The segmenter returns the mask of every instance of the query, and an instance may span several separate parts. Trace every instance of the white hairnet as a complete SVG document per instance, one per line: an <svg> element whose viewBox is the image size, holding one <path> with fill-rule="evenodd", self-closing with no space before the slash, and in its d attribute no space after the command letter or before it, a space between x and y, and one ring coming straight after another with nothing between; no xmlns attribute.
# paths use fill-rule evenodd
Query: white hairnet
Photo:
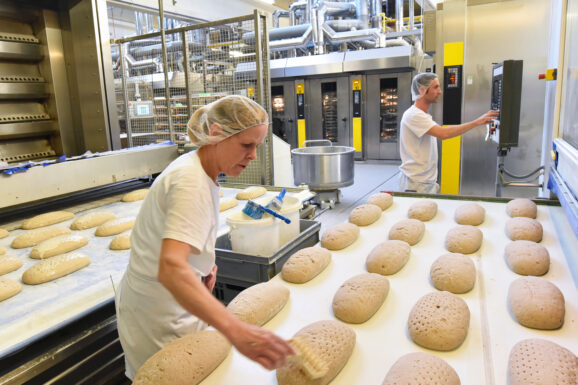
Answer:
<svg viewBox="0 0 578 385"><path fill-rule="evenodd" d="M263 124L268 124L268 115L265 109L253 100L240 95L230 95L217 100L195 111L187 124L187 131L189 138L193 144L200 146L211 143L216 143L247 128ZM213 123L217 123L222 128L212 135L210 133L210 128Z"/></svg>
<svg viewBox="0 0 578 385"><path fill-rule="evenodd" d="M438 78L436 74L429 72L420 73L415 76L412 81L411 91L412 93L412 99L414 101L424 94L431 85L434 80Z"/></svg>

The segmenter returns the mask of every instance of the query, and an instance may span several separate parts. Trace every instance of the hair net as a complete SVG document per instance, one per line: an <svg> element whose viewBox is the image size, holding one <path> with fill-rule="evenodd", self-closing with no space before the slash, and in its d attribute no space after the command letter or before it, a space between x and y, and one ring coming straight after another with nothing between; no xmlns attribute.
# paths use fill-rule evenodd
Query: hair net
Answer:
<svg viewBox="0 0 578 385"><path fill-rule="evenodd" d="M412 93L412 99L414 101L424 94L431 85L434 80L438 78L436 74L429 72L420 73L415 76L412 81L411 91ZM422 90L423 87L423 92Z"/></svg>
<svg viewBox="0 0 578 385"><path fill-rule="evenodd" d="M192 116L187 124L187 131L189 138L193 144L199 146L216 143L243 130L257 125L268 124L268 114L264 108L254 101L246 97L239 95L232 95L224 97L198 109ZM213 123L217 123L221 129L211 135L210 128Z"/></svg>

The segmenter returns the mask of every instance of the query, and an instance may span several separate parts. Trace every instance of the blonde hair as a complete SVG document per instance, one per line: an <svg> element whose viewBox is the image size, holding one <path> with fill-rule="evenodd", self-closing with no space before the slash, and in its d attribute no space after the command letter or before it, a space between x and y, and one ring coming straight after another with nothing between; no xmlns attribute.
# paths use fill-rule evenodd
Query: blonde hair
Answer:
<svg viewBox="0 0 578 385"><path fill-rule="evenodd" d="M190 141L195 145L199 146L216 143L243 130L257 125L268 124L268 115L265 109L253 100L240 95L230 95L217 100L195 111L187 124L187 131ZM218 123L220 129L211 136L210 128L213 123Z"/></svg>

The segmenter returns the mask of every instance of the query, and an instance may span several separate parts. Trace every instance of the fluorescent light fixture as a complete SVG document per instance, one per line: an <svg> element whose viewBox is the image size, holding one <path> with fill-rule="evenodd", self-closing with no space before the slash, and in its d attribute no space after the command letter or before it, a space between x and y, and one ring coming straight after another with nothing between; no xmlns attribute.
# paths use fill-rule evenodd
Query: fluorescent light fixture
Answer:
<svg viewBox="0 0 578 385"><path fill-rule="evenodd" d="M239 57L244 55L241 51L235 50L230 50L229 53L230 56L233 57Z"/></svg>

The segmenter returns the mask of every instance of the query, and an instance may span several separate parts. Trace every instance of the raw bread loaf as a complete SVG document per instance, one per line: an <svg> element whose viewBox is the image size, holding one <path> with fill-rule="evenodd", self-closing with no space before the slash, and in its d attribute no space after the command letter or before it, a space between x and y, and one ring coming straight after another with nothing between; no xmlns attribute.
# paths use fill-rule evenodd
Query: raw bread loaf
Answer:
<svg viewBox="0 0 578 385"><path fill-rule="evenodd" d="M364 204L354 208L349 216L349 222L350 222L358 226L366 226L371 224L377 221L381 216L382 211L380 207L376 205L372 204Z"/></svg>
<svg viewBox="0 0 578 385"><path fill-rule="evenodd" d="M456 209L454 217L455 221L459 224L464 225L470 225L477 226L483 223L485 219L485 209L477 203L468 203L460 206Z"/></svg>
<svg viewBox="0 0 578 385"><path fill-rule="evenodd" d="M511 240L526 240L536 242L541 242L543 235L543 229L541 223L537 220L525 217L515 217L507 220L506 225L506 233Z"/></svg>
<svg viewBox="0 0 578 385"><path fill-rule="evenodd" d="M470 258L458 253L448 253L439 257L432 265L430 269L430 278L435 288L441 291L448 291L455 294L460 294L468 292L474 287L476 276L476 269L474 263Z"/></svg>
<svg viewBox="0 0 578 385"><path fill-rule="evenodd" d="M535 219L537 216L537 206L534 202L529 199L525 198L518 198L512 200L508 202L506 206L506 210L507 214L511 217L526 217Z"/></svg>
<svg viewBox="0 0 578 385"><path fill-rule="evenodd" d="M483 234L479 228L469 225L458 225L448 231L445 241L445 244L448 251L456 253L469 254L476 252L481 247L483 239Z"/></svg>
<svg viewBox="0 0 578 385"><path fill-rule="evenodd" d="M95 227L100 225L112 219L116 218L115 214L111 212L95 211L81 216L74 220L71 224L70 228L73 230L83 230Z"/></svg>
<svg viewBox="0 0 578 385"><path fill-rule="evenodd" d="M228 305L228 309L240 319L248 323L255 325L262 326L271 319L284 307L288 300L290 294L289 289L279 283L270 281L269 282L259 283L244 290L235 297Z"/></svg>
<svg viewBox="0 0 578 385"><path fill-rule="evenodd" d="M251 186L241 191L236 194L236 198L239 200L245 200L254 199L263 195L267 192L266 188L262 186Z"/></svg>
<svg viewBox="0 0 578 385"><path fill-rule="evenodd" d="M74 234L69 234L67 235L63 235L48 239L40 243L31 250L30 257L36 259L44 259L75 250L88 244L88 239L82 235Z"/></svg>
<svg viewBox="0 0 578 385"><path fill-rule="evenodd" d="M372 249L366 260L366 267L369 272L384 275L389 275L397 273L400 269L404 267L408 260L411 253L411 248L407 242L399 240L389 240L381 243Z"/></svg>
<svg viewBox="0 0 578 385"><path fill-rule="evenodd" d="M286 281L298 284L308 282L324 270L329 264L331 260L331 252L324 248L320 247L309 247L300 250L293 254L289 258L285 263L282 269L282 278Z"/></svg>
<svg viewBox="0 0 578 385"><path fill-rule="evenodd" d="M0 246L0 255L2 255L6 253L6 248L5 248L2 246Z"/></svg>
<svg viewBox="0 0 578 385"><path fill-rule="evenodd" d="M288 360L286 365L276 370L276 374L277 380L279 385L327 385L340 372L347 362L352 353L355 346L356 338L354 330L350 327L338 321L330 320L318 321L307 326L298 331L294 337L299 339L308 346L312 354L316 356L327 365L328 369L326 375L321 378L313 380L308 377L303 371L301 367L297 366L294 360Z"/></svg>
<svg viewBox="0 0 578 385"><path fill-rule="evenodd" d="M578 384L578 359L574 353L567 349L555 343L542 339L528 339L518 342L510 351L508 367L508 385L563 385Z"/></svg>
<svg viewBox="0 0 578 385"><path fill-rule="evenodd" d="M149 188L145 188L143 189L138 189L125 194L122 198L121 201L126 202L132 202L142 200L145 198L149 190Z"/></svg>
<svg viewBox="0 0 578 385"><path fill-rule="evenodd" d="M547 249L543 246L537 243L525 240L518 240L509 243L505 249L505 254L507 262L511 269L516 273L522 275L541 276L548 272L550 264L550 257Z"/></svg>
<svg viewBox="0 0 578 385"><path fill-rule="evenodd" d="M565 302L563 294L554 284L543 278L537 277L530 276L519 278L513 281L510 285L508 293L508 301L511 312L521 325L531 328L545 330L550 330L560 328L564 322L565 310Z"/></svg>
<svg viewBox="0 0 578 385"><path fill-rule="evenodd" d="M199 383L221 364L231 350L231 345L225 337L215 330L204 330L199 332L184 336L170 342L146 361L136 374L133 385L193 385Z"/></svg>
<svg viewBox="0 0 578 385"><path fill-rule="evenodd" d="M3 275L16 270L20 268L23 264L23 262L18 258L14 256L10 255L3 255L1 256L0 257L0 275Z"/></svg>
<svg viewBox="0 0 578 385"><path fill-rule="evenodd" d="M0 228L0 239L4 238L8 236L9 236L9 232L7 230Z"/></svg>
<svg viewBox="0 0 578 385"><path fill-rule="evenodd" d="M231 197L227 197L220 199L219 207L219 211L221 212L237 206L238 202L239 201L235 198Z"/></svg>
<svg viewBox="0 0 578 385"><path fill-rule="evenodd" d="M70 234L71 230L65 227L50 227L46 228L37 229L25 232L16 237L11 243L11 247L17 249L29 247L34 246L47 239L66 234Z"/></svg>
<svg viewBox="0 0 578 385"><path fill-rule="evenodd" d="M389 232L389 240L399 240L407 242L408 244L412 246L418 243L422 239L425 232L425 226L422 221L415 219L406 219L399 221L392 226Z"/></svg>
<svg viewBox="0 0 578 385"><path fill-rule="evenodd" d="M47 213L38 215L23 222L21 227L26 230L39 228L47 226L53 224L62 222L73 218L75 213L64 211L55 211Z"/></svg>
<svg viewBox="0 0 578 385"><path fill-rule="evenodd" d="M332 306L334 314L336 317L345 322L358 324L365 322L373 316L382 305L386 298L389 291L389 280L385 277L379 274L371 273L363 273L349 279L342 284L334 296Z"/></svg>
<svg viewBox="0 0 578 385"><path fill-rule="evenodd" d="M48 282L66 275L88 266L91 262L89 257L80 253L72 253L68 254L64 254L40 261L25 271L22 276L22 282L26 284L33 285Z"/></svg>
<svg viewBox="0 0 578 385"><path fill-rule="evenodd" d="M345 222L333 226L324 232L321 239L321 246L330 250L340 250L345 248L354 243L359 236L360 232L359 227L354 224Z"/></svg>
<svg viewBox="0 0 578 385"><path fill-rule="evenodd" d="M434 350L445 351L453 350L462 344L468 332L470 317L470 311L465 301L456 295L445 291L429 293L420 298L411 310L408 321L408 329L410 336L415 343L423 347Z"/></svg>
<svg viewBox="0 0 578 385"><path fill-rule="evenodd" d="M128 230L132 229L135 223L135 217L126 217L124 218L119 218L108 221L98 227L95 232L95 235L102 237L107 236L116 235Z"/></svg>
<svg viewBox="0 0 578 385"><path fill-rule="evenodd" d="M22 285L18 282L8 278L0 278L0 302L12 297L19 293L22 289Z"/></svg>
<svg viewBox="0 0 578 385"><path fill-rule="evenodd" d="M434 218L437 213L438 207L436 202L429 200L424 199L416 202L411 205L408 211L408 217L422 221L428 221Z"/></svg>
<svg viewBox="0 0 578 385"><path fill-rule="evenodd" d="M407 354L398 359L392 366L386 376L382 384L383 385L457 385L461 384L459 376L456 372L447 362L440 358L430 354L422 352L416 352Z"/></svg>
<svg viewBox="0 0 578 385"><path fill-rule="evenodd" d="M109 248L112 250L126 250L131 248L130 233L131 232L127 232L127 233L117 235L117 236L113 238L110 244Z"/></svg>
<svg viewBox="0 0 578 385"><path fill-rule="evenodd" d="M371 204L373 204L379 206L382 210L383 211L390 207L393 203L393 196L387 193L377 193L372 195L368 198L368 199L366 203Z"/></svg>

